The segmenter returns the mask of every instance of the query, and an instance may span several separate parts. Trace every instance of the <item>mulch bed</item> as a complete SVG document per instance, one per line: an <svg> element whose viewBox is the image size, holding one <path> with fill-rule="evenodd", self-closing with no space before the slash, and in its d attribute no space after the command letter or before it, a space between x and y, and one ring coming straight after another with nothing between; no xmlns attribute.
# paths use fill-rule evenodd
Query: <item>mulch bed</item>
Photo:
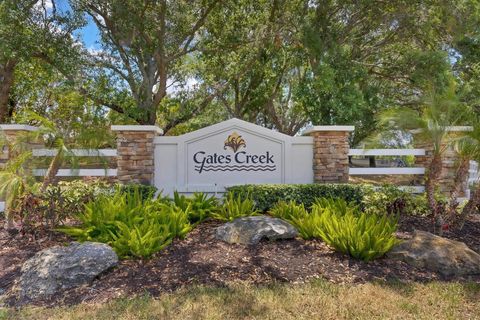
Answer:
<svg viewBox="0 0 480 320"><path fill-rule="evenodd" d="M274 242L265 241L255 246L231 245L215 239L215 228L221 224L215 221L206 221L200 225L183 240L179 240L147 261L133 260L121 261L118 267L103 275L90 286L78 288L48 301L37 302L44 305L55 305L59 303L74 304L82 302L101 302L120 296L149 293L154 296L193 284L220 286L239 281L255 284L267 284L275 282L287 282L298 283L314 278L323 278L335 283L360 283L370 281L414 281L425 282L433 280L448 281L471 281L480 283L480 276L465 278L445 278L436 273L411 267L401 262L383 258L367 263L355 260L335 252L320 241L287 240ZM2 230L0 234L0 295L4 293L9 294L15 281L19 277L21 265L39 250L57 244L65 244L70 240L63 235L56 235L52 240L36 241L29 241L18 236L13 238ZM464 242L475 251L480 252L480 217L471 217L461 233L447 232L443 236ZM405 216L400 220L399 237L408 239L414 229L431 231L430 219L414 216ZM7 299L10 303L15 304L15 300Z"/></svg>

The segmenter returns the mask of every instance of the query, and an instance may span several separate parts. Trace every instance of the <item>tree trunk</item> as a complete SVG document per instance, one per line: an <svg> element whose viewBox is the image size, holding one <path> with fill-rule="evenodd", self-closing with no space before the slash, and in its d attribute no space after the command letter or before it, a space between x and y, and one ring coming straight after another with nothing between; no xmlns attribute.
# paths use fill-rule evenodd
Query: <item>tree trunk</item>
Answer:
<svg viewBox="0 0 480 320"><path fill-rule="evenodd" d="M470 162L470 159L461 159L458 167L456 171L453 183L453 188L451 192L450 198L449 209L449 213L451 221L454 221L456 214L456 210L458 205L457 198L461 191L465 178L468 174Z"/></svg>
<svg viewBox="0 0 480 320"><path fill-rule="evenodd" d="M55 183L57 178L56 176L63 161L63 151L59 150L58 150L57 154L52 160L50 164L46 174L43 181L40 191L43 192L47 189L48 186Z"/></svg>
<svg viewBox="0 0 480 320"><path fill-rule="evenodd" d="M443 224L443 218L439 214L438 210L438 206L435 197L435 187L441 175L442 171L442 158L440 154L434 155L429 167L428 170L425 186L428 204L432 213L434 221L434 227L440 227L439 231L441 232L441 228Z"/></svg>
<svg viewBox="0 0 480 320"><path fill-rule="evenodd" d="M471 196L469 200L463 209L458 220L458 227L461 231L462 230L466 219L469 215L474 214L480 204L480 187L478 184L471 195Z"/></svg>
<svg viewBox="0 0 480 320"><path fill-rule="evenodd" d="M9 208L8 203L9 202L5 201L5 209L4 207L6 222L5 220L4 229L8 230L12 230L15 229L14 220L13 214L11 213L11 209Z"/></svg>
<svg viewBox="0 0 480 320"><path fill-rule="evenodd" d="M14 61L10 60L5 64L0 66L0 123L6 123L8 119L10 106L10 96L14 81L14 73L15 67L17 63Z"/></svg>

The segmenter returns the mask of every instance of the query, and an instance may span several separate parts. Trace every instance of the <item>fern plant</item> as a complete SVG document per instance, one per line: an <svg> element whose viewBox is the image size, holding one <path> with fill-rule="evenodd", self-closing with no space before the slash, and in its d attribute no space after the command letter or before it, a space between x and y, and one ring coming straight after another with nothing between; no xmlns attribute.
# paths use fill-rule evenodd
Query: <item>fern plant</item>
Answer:
<svg viewBox="0 0 480 320"><path fill-rule="evenodd" d="M312 207L312 216L319 217L316 221L316 235L329 245L339 251L361 260L368 261L380 257L390 250L397 242L395 235L397 227L397 219L393 216L385 214L370 214L360 211L357 206L354 206L341 199L318 199Z"/></svg>
<svg viewBox="0 0 480 320"><path fill-rule="evenodd" d="M315 200L310 212L306 211L303 205L290 202L278 202L270 212L273 216L281 218L295 226L302 238L307 239L319 238L336 250L350 255L355 258L367 261L380 257L391 249L398 242L394 234L397 228L397 221L395 217L384 214L381 215L362 213L358 207L348 203L342 199L320 198Z"/></svg>
<svg viewBox="0 0 480 320"><path fill-rule="evenodd" d="M248 216L256 215L258 212L255 208L253 200L248 197L244 197L240 195L235 196L233 193L228 193L225 199L223 204L218 211L211 214L212 217L218 220L225 221L232 221L238 218Z"/></svg>
<svg viewBox="0 0 480 320"><path fill-rule="evenodd" d="M159 203L153 208L156 208L151 211L155 212L156 218L158 222L166 227L173 237L184 238L189 231L191 231L192 227L189 220L189 213L191 210L190 204L184 209L171 204Z"/></svg>
<svg viewBox="0 0 480 320"><path fill-rule="evenodd" d="M173 201L175 205L185 211L189 208L188 213L188 217L191 223L197 224L204 220L214 213L218 210L218 203L217 199L213 196L208 196L204 193L199 193L195 192L192 197L188 197L181 195L175 191Z"/></svg>
<svg viewBox="0 0 480 320"><path fill-rule="evenodd" d="M299 219L306 217L308 213L303 204L298 204L294 201L290 201L288 202L284 201L280 201L273 206L273 207L269 212L272 216L289 221L291 221L295 218Z"/></svg>
<svg viewBox="0 0 480 320"><path fill-rule="evenodd" d="M133 228L125 223L120 221L116 223L118 230L116 233L111 232L112 239L111 244L113 248L119 256L126 257L130 256L142 258L146 258L159 251L171 243L172 235L166 225L160 223L153 217L144 218L141 223L136 224Z"/></svg>
<svg viewBox="0 0 480 320"><path fill-rule="evenodd" d="M124 223L128 226L132 226L142 222L146 214L146 208L139 192L125 193L117 190L112 196L102 195L93 201L86 204L85 211L77 216L78 220L82 223L79 227L66 227L57 229L77 238L79 241L96 241L110 243L113 235L117 235L118 229L118 222Z"/></svg>
<svg viewBox="0 0 480 320"><path fill-rule="evenodd" d="M145 199L140 191L136 189L127 193L119 189L112 196L106 195L101 195L94 201L87 204L83 213L78 215L81 225L77 227L66 227L57 229L83 241L96 241L110 244L120 257L136 257L147 258L169 244L174 237L183 238L192 228L188 218L190 206L184 210L171 203L159 202L155 201L150 198Z"/></svg>

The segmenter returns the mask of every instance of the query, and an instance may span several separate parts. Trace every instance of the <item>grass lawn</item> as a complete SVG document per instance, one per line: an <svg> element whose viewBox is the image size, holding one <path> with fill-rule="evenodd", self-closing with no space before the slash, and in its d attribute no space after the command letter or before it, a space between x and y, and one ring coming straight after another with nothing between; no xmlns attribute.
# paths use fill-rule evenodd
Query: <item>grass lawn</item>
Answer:
<svg viewBox="0 0 480 320"><path fill-rule="evenodd" d="M113 319L117 320L126 319L373 319L480 319L480 284L444 283L435 282L427 284L373 283L357 285L342 285L332 284L322 280L316 280L305 285L282 284L265 287L258 287L242 285L232 285L226 288L195 287L178 291L172 294L166 294L155 300L147 296L130 299L120 299L102 304L83 304L71 307L60 307L51 309L28 307L18 311L0 309L0 319Z"/></svg>

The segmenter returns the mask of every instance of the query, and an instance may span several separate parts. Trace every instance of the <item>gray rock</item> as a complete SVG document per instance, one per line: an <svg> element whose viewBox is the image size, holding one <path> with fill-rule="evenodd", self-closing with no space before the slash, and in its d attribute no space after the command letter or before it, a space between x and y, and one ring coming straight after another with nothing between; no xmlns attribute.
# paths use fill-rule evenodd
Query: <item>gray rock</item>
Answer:
<svg viewBox="0 0 480 320"><path fill-rule="evenodd" d="M282 239L288 239L295 238L299 232L290 224L278 218L274 218L266 216L251 216L249 217L239 218L231 222L224 224L216 229L216 238L224 241L230 243L245 244L249 245L256 244L263 239L273 240Z"/></svg>
<svg viewBox="0 0 480 320"><path fill-rule="evenodd" d="M118 261L117 255L108 245L101 243L86 242L84 243L72 242L69 246L63 247L53 247L41 251L25 262L21 269L22 273L19 282L19 298L23 301L28 301L51 296L63 290L76 287L90 283L99 275L105 271L117 265Z"/></svg>
<svg viewBox="0 0 480 320"><path fill-rule="evenodd" d="M423 231L415 231L412 239L403 242L393 248L388 254L389 257L395 259L403 261L413 266L423 268L440 273L445 276L458 276L480 274L480 255L469 248L462 242L451 240Z"/></svg>

